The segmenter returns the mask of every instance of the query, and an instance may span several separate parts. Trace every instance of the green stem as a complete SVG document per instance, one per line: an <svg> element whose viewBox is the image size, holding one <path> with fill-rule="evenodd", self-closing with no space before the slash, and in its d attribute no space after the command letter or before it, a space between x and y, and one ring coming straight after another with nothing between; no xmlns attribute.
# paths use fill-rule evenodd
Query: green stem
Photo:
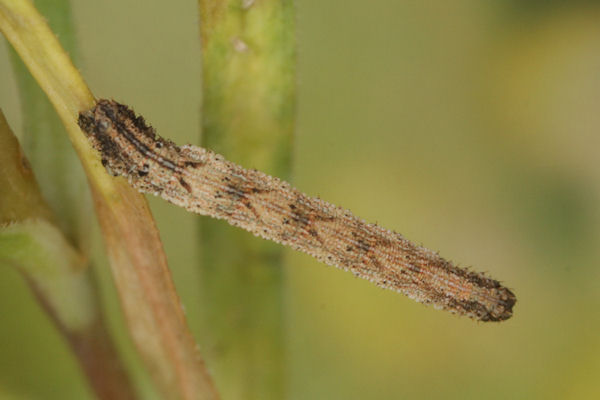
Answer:
<svg viewBox="0 0 600 400"><path fill-rule="evenodd" d="M11 49L12 63L19 89L23 119L23 147L37 178L43 195L57 219L57 224L68 239L86 258L89 253L90 228L93 216L91 199L82 166L66 134L65 129L49 100L29 72L15 51ZM77 56L76 42L69 0L35 0L36 5L60 40L62 45L73 59Z"/></svg>
<svg viewBox="0 0 600 400"><path fill-rule="evenodd" d="M290 174L292 140L295 118L295 51L293 2L285 0L240 1L199 0L203 57L203 104L202 121L203 145L248 168L255 168L287 180ZM220 221L203 219L201 223L202 241L202 291L205 296L206 311L204 347L215 372L215 378L224 398L255 399L280 399L284 397L285 367L283 345L283 255L281 247L255 238Z"/></svg>

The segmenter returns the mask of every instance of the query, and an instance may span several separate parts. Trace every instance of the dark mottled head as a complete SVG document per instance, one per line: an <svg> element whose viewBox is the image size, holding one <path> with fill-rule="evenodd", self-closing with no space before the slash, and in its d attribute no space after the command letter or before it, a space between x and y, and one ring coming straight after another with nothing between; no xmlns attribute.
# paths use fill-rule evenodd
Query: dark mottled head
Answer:
<svg viewBox="0 0 600 400"><path fill-rule="evenodd" d="M120 175L125 169L123 165L122 152L115 140L114 127L113 119L109 117L104 110L112 105L106 100L100 100L94 108L79 113L78 124L87 137L94 149L100 152L103 164L111 175Z"/></svg>
<svg viewBox="0 0 600 400"><path fill-rule="evenodd" d="M146 153L150 152L149 148L155 140L154 130L146 125L143 117L137 117L133 111L126 106L112 100L100 99L92 109L79 113L78 124L89 140L92 146L101 153L102 163L112 175L125 175L127 171L134 169Z"/></svg>
<svg viewBox="0 0 600 400"><path fill-rule="evenodd" d="M128 107L112 100L100 99L92 109L79 113L78 124L88 138L92 146L101 153L102 163L111 174L128 176L133 172L140 172L139 176L148 174L147 167L148 160L160 163L162 167L173 170L177 168L172 160L177 159L179 149L172 143L157 136L153 128L147 125L143 117L137 115Z"/></svg>

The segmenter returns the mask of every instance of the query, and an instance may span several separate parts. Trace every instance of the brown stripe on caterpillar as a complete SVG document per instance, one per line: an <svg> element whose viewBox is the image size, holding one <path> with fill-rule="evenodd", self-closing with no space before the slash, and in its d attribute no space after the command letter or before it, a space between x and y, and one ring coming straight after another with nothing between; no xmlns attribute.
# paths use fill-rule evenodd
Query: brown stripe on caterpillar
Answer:
<svg viewBox="0 0 600 400"><path fill-rule="evenodd" d="M155 194L192 212L225 220L258 236L284 244L306 253L323 262L351 272L382 287L400 292L417 301L482 321L501 321L511 317L516 298L512 292L497 281L482 274L457 267L434 252L410 242L399 234L366 222L356 217L349 211L304 194L285 182L256 170L247 170L204 148L188 145L179 147L167 140L160 138L150 126L126 106L110 100L99 100L94 108L79 114L79 125L88 137L93 147L100 152L106 168L114 174L126 177L132 186L143 192Z"/></svg>

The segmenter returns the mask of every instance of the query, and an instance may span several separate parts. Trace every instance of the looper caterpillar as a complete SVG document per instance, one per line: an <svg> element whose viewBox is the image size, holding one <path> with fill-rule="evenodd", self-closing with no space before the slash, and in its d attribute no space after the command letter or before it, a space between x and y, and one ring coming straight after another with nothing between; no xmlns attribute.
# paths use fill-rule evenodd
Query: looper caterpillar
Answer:
<svg viewBox="0 0 600 400"><path fill-rule="evenodd" d="M195 213L221 219L263 238L287 245L304 252L327 264L349 271L382 287L400 292L419 302L431 304L435 307L483 321L502 321L511 317L516 298L512 292L497 281L482 274L457 267L431 250L415 245L399 234L366 222L356 217L349 211L302 193L286 182L258 171L245 169L204 148L188 145L178 146L170 141L157 136L153 128L146 125L145 120L126 106L112 100L100 99L93 109L80 113L78 122L94 148L100 152L103 164L111 175L127 177L130 184L141 192L153 194Z"/></svg>

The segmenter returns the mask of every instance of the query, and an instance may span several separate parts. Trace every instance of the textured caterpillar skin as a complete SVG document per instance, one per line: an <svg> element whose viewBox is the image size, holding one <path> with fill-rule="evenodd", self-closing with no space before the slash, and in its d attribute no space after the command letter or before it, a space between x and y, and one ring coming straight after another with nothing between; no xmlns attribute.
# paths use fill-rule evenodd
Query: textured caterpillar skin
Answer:
<svg viewBox="0 0 600 400"><path fill-rule="evenodd" d="M263 238L287 245L306 253L325 263L349 271L382 287L400 292L419 302L482 321L502 321L511 317L516 298L512 292L497 281L478 273L455 266L432 251L412 243L399 234L361 220L347 210L301 193L286 182L258 171L245 169L204 148L188 145L180 146L157 136L153 128L126 106L111 100L101 99L92 110L80 113L78 122L95 149L100 152L103 164L111 175L127 177L130 184L141 192L153 194L195 213L221 219Z"/></svg>

